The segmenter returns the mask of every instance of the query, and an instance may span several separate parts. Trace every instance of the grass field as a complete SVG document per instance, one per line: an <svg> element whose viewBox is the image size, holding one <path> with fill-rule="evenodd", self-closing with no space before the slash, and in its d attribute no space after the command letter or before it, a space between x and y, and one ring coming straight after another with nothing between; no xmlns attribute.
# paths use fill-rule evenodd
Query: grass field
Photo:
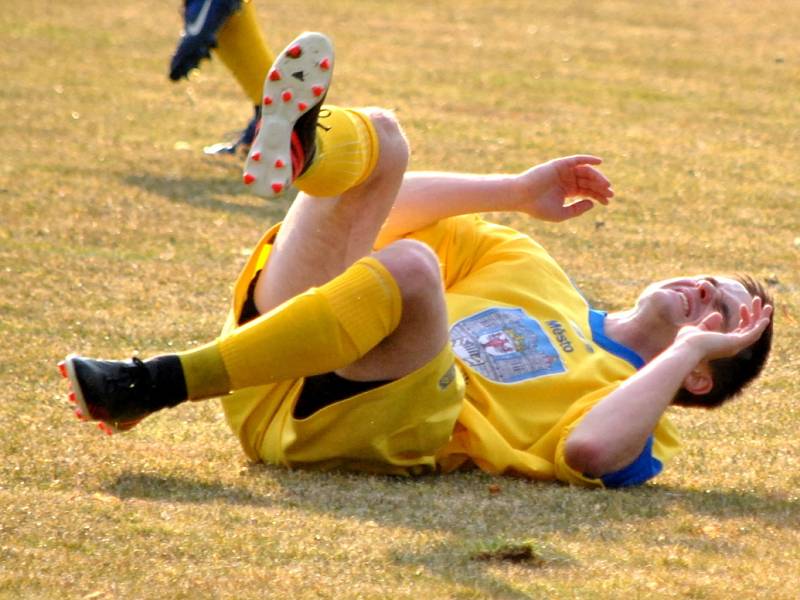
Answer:
<svg viewBox="0 0 800 600"><path fill-rule="evenodd" d="M130 433L109 438L72 417L55 363L70 351L116 358L190 346L214 337L223 323L232 282L262 230L282 217L287 202L267 203L242 189L238 161L206 159L201 148L247 122L251 109L220 62L207 63L190 83L171 84L165 75L180 23L177 0L127 2L34 0L4 3L0 16L0 340L0 383L6 394L0 406L0 598L797 598L800 581L800 330L800 110L800 8L794 0L639 2L634 0L560 1L297 0L294 12L256 0L270 43L279 48L305 28L329 32L338 48L331 103L395 107L411 140L413 168L512 172L555 156L585 151L601 155L618 196L612 206L558 227L497 215L541 240L598 306L621 309L652 279L684 273L745 271L768 280L777 299L775 348L764 376L739 402L715 412L672 411L686 448L651 485L628 491L589 491L470 473L410 480L302 472L249 464L224 422L218 401L188 405L154 416Z"/></svg>

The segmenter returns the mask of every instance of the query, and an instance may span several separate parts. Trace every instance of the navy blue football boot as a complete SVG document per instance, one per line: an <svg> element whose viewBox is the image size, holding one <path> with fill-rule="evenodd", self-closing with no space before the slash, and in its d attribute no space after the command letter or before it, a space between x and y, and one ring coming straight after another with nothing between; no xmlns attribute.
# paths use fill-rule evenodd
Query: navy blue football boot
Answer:
<svg viewBox="0 0 800 600"><path fill-rule="evenodd" d="M231 15L240 9L242 0L184 0L184 28L178 45L171 60L169 76L171 80L176 81L187 76L192 69L197 68L202 59L210 59L210 51L217 46L217 33Z"/></svg>
<svg viewBox="0 0 800 600"><path fill-rule="evenodd" d="M204 153L208 155L232 155L244 157L249 151L257 132L260 118L260 106L256 106L254 110L254 115L245 128L236 140L214 144L204 148Z"/></svg>

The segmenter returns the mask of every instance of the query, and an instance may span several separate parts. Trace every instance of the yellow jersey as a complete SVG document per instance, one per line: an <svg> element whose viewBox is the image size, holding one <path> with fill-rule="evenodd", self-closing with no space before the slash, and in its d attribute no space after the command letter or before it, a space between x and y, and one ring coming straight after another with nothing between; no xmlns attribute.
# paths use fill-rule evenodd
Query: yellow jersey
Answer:
<svg viewBox="0 0 800 600"><path fill-rule="evenodd" d="M513 229L488 222L474 215L449 218L410 236L431 245L439 257L444 280L452 346L467 385L463 407L450 442L438 453L437 459L442 470L453 470L470 461L489 473L515 474L543 480L556 479L575 484L615 486L639 484L656 475L679 447L676 431L663 416L640 457L630 467L598 479L589 478L569 467L564 458L564 443L569 433L585 413L644 364L635 352L604 336L605 313L593 310L555 260L535 240Z"/></svg>

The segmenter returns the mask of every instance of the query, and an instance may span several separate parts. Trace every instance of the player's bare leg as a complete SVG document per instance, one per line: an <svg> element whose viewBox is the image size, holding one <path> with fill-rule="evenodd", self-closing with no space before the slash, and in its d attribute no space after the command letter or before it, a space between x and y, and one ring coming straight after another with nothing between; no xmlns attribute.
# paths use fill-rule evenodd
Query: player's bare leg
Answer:
<svg viewBox="0 0 800 600"><path fill-rule="evenodd" d="M339 275L359 258L371 254L385 265L397 282L403 299L401 323L392 334L364 357L338 372L347 378L361 380L398 378L422 366L436 355L447 341L446 313L437 259L431 251L420 243L404 240L373 253L373 244L396 198L408 161L407 141L393 115L385 110L371 109L366 111L376 132L380 149L377 165L364 183L336 197L316 197L301 193L292 205L273 246L269 261L256 286L256 306L263 313L309 288L320 285Z"/></svg>
<svg viewBox="0 0 800 600"><path fill-rule="evenodd" d="M375 167L364 183L335 197L316 197L301 192L295 199L286 216L271 251L269 262L256 287L255 302L261 313L266 311L310 287L319 285L338 275L358 259L371 253L376 237L394 202L407 166L408 146L397 122L388 112L376 108L366 111L378 137L379 156Z"/></svg>

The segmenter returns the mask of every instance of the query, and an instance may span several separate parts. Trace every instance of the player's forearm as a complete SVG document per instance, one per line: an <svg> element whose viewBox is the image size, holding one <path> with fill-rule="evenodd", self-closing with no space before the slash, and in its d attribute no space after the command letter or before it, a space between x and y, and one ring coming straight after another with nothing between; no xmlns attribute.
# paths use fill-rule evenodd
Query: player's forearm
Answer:
<svg viewBox="0 0 800 600"><path fill-rule="evenodd" d="M640 454L647 439L686 378L703 357L695 348L676 344L666 350L591 409L571 433L567 441L566 450L567 462L574 468L596 477L619 470L634 461Z"/></svg>
<svg viewBox="0 0 800 600"><path fill-rule="evenodd" d="M474 175L451 173L425 172L408 172L405 177L396 201L379 237L379 242L384 243L400 237L410 232L419 230L441 219L456 215L485 212L515 210L519 200L519 192L515 184L516 177L512 175Z"/></svg>

